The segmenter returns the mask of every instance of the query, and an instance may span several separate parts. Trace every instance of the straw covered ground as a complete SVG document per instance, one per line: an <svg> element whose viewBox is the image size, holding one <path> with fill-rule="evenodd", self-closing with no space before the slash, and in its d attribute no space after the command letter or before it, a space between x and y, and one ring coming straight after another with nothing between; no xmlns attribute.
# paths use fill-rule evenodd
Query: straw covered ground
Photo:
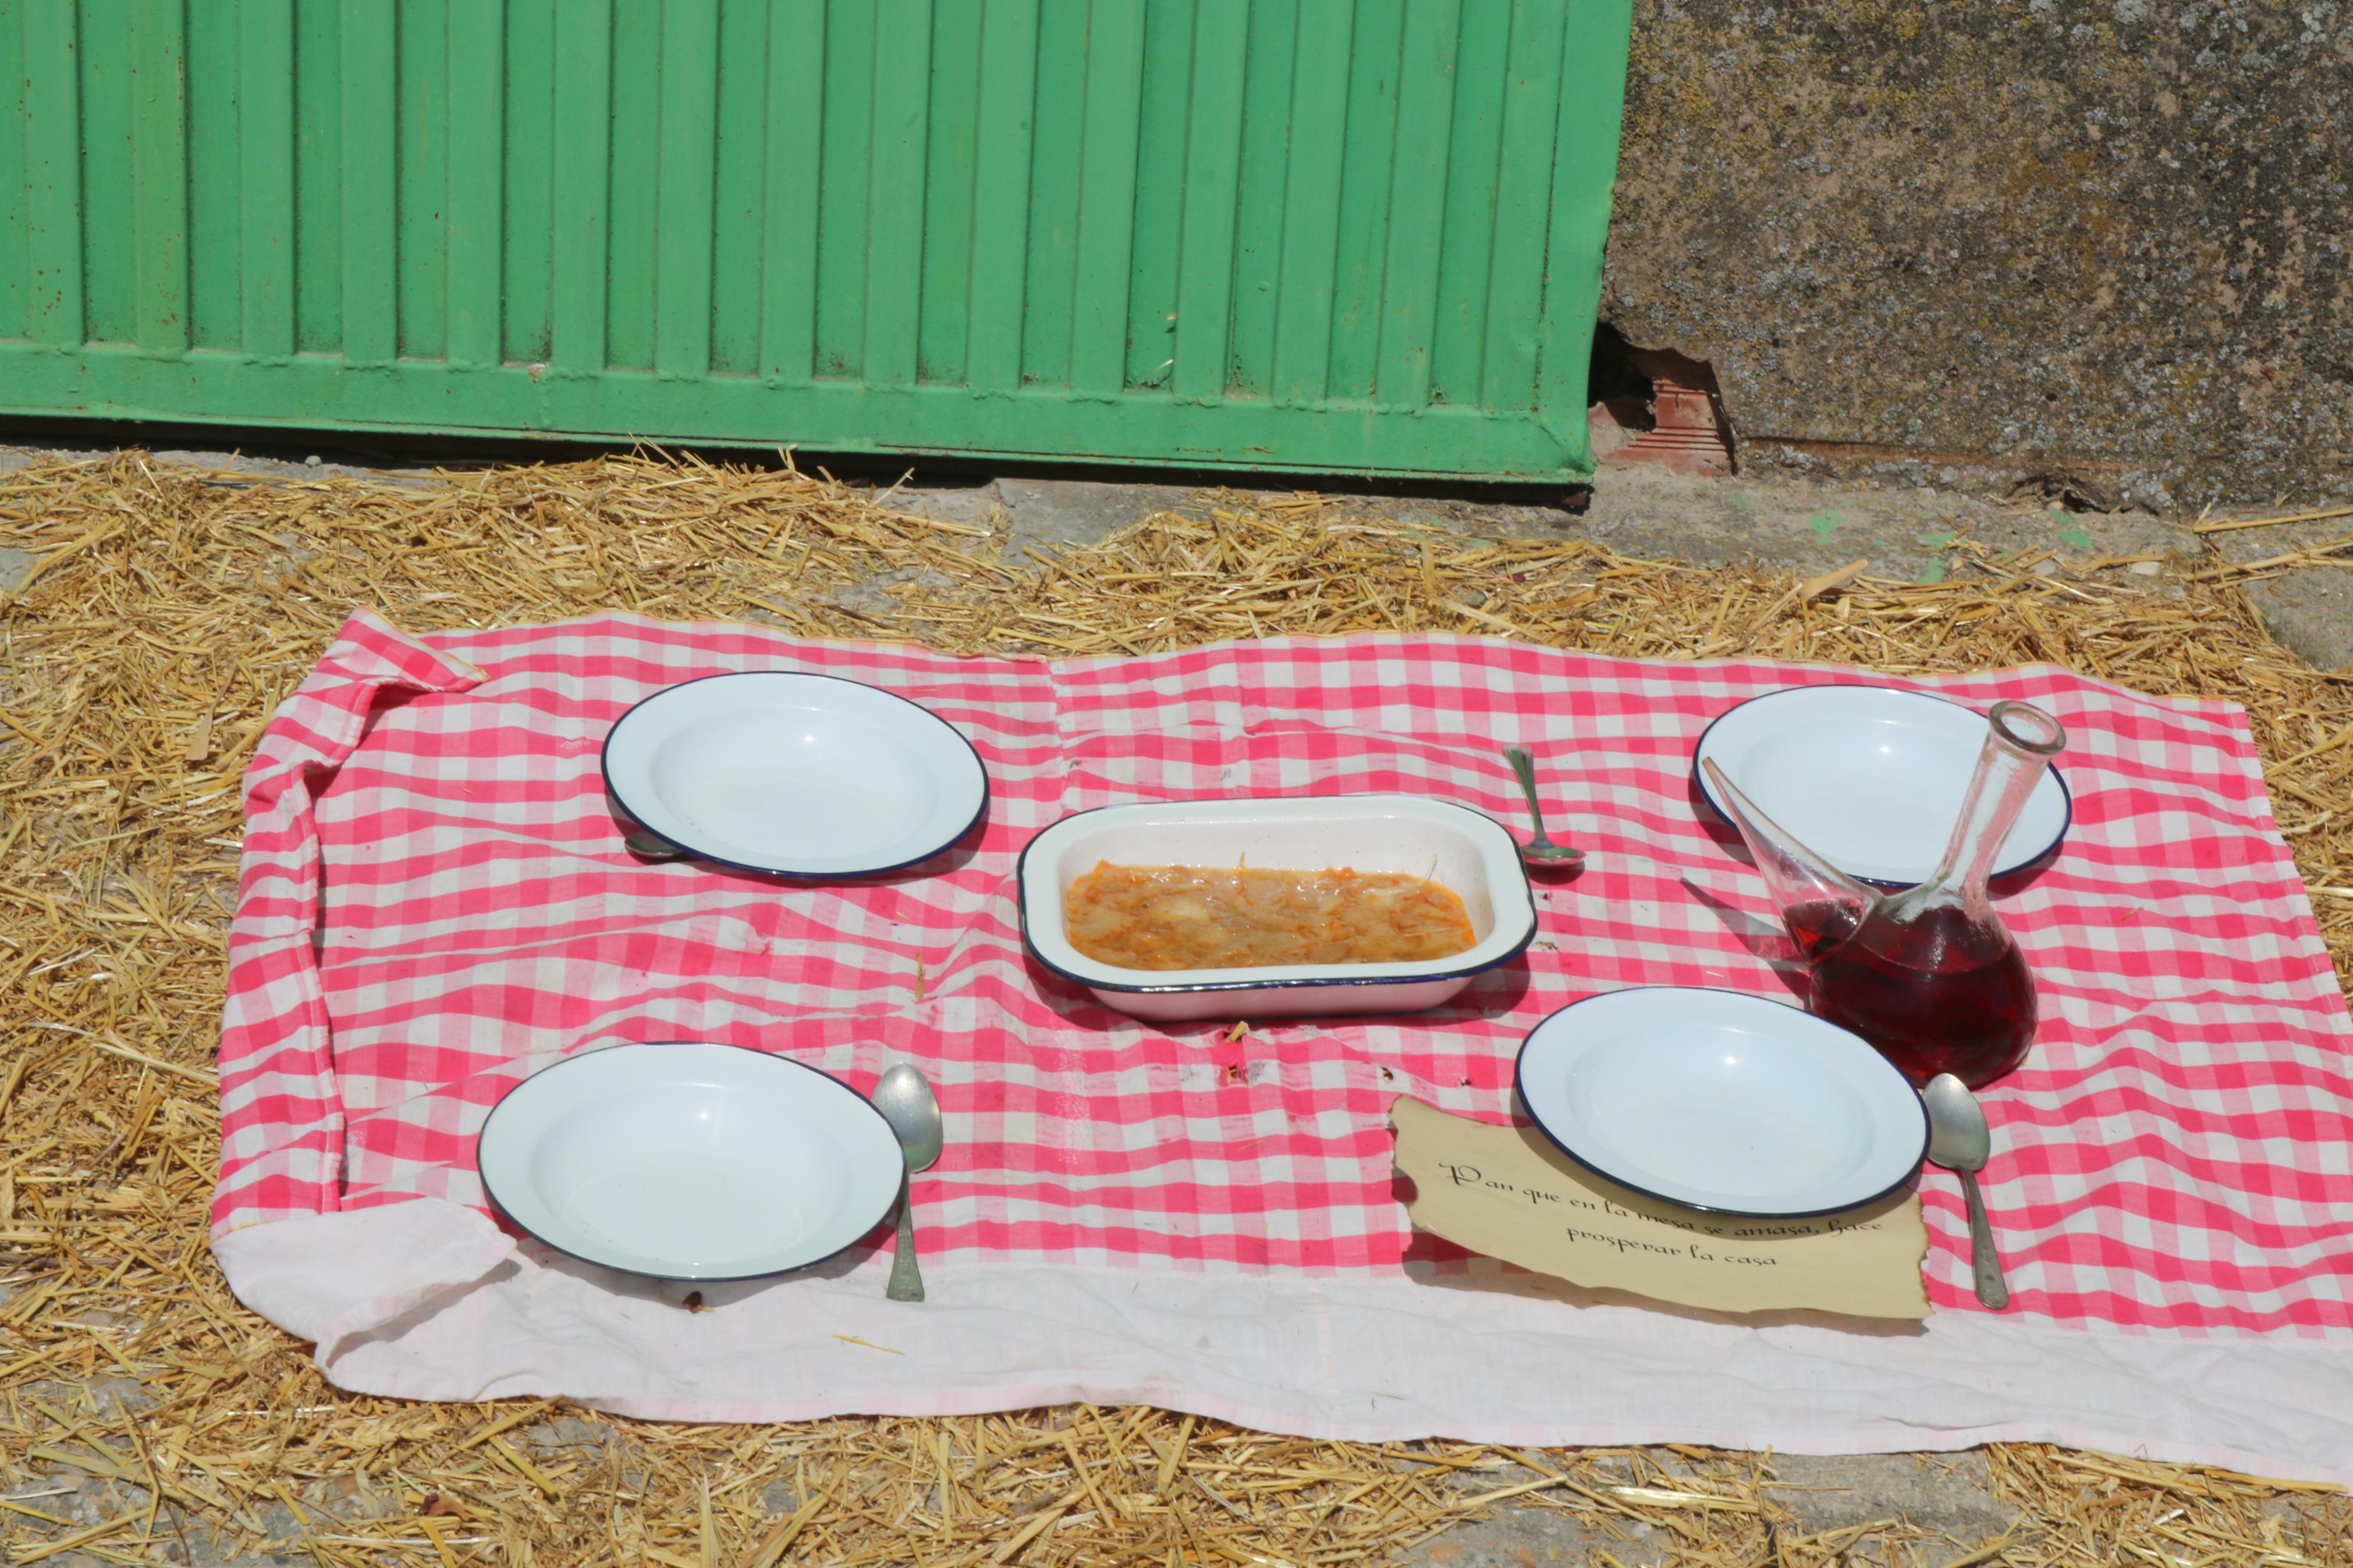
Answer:
<svg viewBox="0 0 2353 1568"><path fill-rule="evenodd" d="M210 1264L204 1225L218 1138L213 1063L239 832L237 780L262 723L357 600L415 629L557 619L607 606L673 617L760 618L810 636L913 638L954 650L1047 654L1141 651L1233 636L1428 626L1659 658L1759 653L1912 673L2052 660L2149 691L2233 698L2253 711L2280 811L2343 973L2353 953L2353 691L2267 639L2227 570L2207 561L2066 565L1981 552L1936 585L1683 567L1566 542L1484 538L1353 518L1345 505L1305 496L1249 510L1219 497L1060 557L1003 556L983 530L920 520L821 477L644 458L453 474L425 483L208 472L130 455L32 467L0 479L0 544L34 557L32 578L0 605L0 983L13 1001L0 1020L0 1514L9 1561L604 1563L1377 1563L1450 1524L1498 1507L1538 1507L1574 1516L1598 1564L2353 1563L2353 1504L2340 1492L2021 1444L1990 1450L1991 1482L2019 1521L1993 1542L1951 1542L1894 1520L1808 1533L1769 1456L1683 1448L1521 1453L1452 1442L1373 1447L1275 1437L1150 1409L1060 1408L959 1420L851 1419L758 1428L638 1425L540 1402L431 1407L350 1396L324 1384L298 1344L240 1308Z"/></svg>

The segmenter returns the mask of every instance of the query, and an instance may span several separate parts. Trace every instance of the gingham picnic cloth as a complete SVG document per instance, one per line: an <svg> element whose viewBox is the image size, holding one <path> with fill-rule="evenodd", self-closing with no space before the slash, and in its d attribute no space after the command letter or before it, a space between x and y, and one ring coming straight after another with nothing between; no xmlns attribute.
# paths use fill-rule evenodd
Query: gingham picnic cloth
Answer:
<svg viewBox="0 0 2353 1568"><path fill-rule="evenodd" d="M1545 1013L1612 986L1712 985L1788 995L1762 885L1696 818L1690 795L1691 746L1714 716L1762 691L1839 678L1816 667L1622 660L1479 637L1281 639L1050 666L625 617L410 638L363 613L269 727L247 780L248 828L220 1067L225 1134L216 1228L436 1195L482 1207L472 1137L498 1097L548 1057L630 1039L712 1039L793 1055L866 1089L888 1060L914 1059L940 1089L949 1152L914 1187L931 1258L1087 1261L1215 1272L1459 1268L1462 1256L1413 1237L1391 1189L1388 1103L1401 1093L1492 1122L1510 1118L1514 1052ZM2063 717L2076 816L2056 864L2001 902L2041 987L2043 1026L2029 1064L1986 1095L2001 1149L1983 1184L2020 1310L2065 1323L2353 1339L2353 1031L2296 870L2274 825L2245 718L2229 704L2145 697L2049 667L1916 683L1974 703L2026 698ZM1482 975L1455 1006L1409 1017L1148 1028L1025 961L1012 896L1013 858L1040 826L1113 801L1405 790L1516 818L1505 742L1535 748L1559 829L1591 853L1584 876L1539 887L1540 937L1525 962ZM611 721L652 690L722 670L817 670L897 691L958 726L988 765L989 813L974 840L910 872L852 884L790 884L691 863L640 865L624 851L596 762ZM1929 1293L1939 1312L1974 1310L1960 1194L1924 1182Z"/></svg>
<svg viewBox="0 0 2353 1568"><path fill-rule="evenodd" d="M223 1160L214 1231L431 1199L482 1208L472 1141L491 1106L525 1074L565 1054L618 1041L699 1037L786 1053L866 1089L890 1060L914 1060L938 1088L948 1150L913 1186L928 1268L1021 1264L1217 1278L1438 1279L1494 1268L1410 1230L1392 1187L1387 1107L1400 1093L1490 1121L1511 1118L1514 1054L1536 1021L1591 992L1637 984L1718 985L1787 998L1795 974L1759 879L1695 814L1689 759L1706 723L1739 701L1785 686L1852 679L1915 686L1976 704L2025 698L2063 718L2074 821L2056 861L2000 900L2038 980L2043 1022L2030 1062L1986 1095L1998 1147L1983 1184L2014 1292L2011 1321L2107 1332L2353 1343L2353 1030L2304 888L2274 821L2244 714L2225 702L2147 697L2052 667L1912 681L1790 664L1624 660L1483 637L1388 634L1231 643L1142 658L1044 662L958 658L910 647L799 641L757 626L602 616L557 626L407 636L362 612L267 728L247 780L248 825L222 1050ZM1031 835L1066 814L1121 801L1385 791L1431 794L1516 823L1522 810L1500 746L1535 749L1555 830L1590 851L1582 875L1538 885L1540 936L1524 961L1486 973L1451 1007L1404 1017L1152 1026L1125 1018L1026 960L1011 895L1015 859ZM744 669L811 670L868 682L923 704L976 743L991 779L986 822L955 851L903 874L848 884L795 884L688 862L642 866L625 852L597 764L606 731L629 705L673 682ZM1935 1171L1923 1178L1928 1293L1938 1314L1976 1313L1960 1193Z"/></svg>

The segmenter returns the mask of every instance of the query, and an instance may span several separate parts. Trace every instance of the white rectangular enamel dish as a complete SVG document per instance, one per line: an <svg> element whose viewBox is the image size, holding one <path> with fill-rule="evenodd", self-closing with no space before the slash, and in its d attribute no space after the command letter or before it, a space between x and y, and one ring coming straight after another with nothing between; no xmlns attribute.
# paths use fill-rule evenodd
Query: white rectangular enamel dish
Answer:
<svg viewBox="0 0 2353 1568"><path fill-rule="evenodd" d="M1480 812L1440 800L1396 795L1134 804L1074 814L1039 833L1024 850L1018 877L1024 941L1039 962L1123 1013L1153 1022L1426 1009L1451 1000L1478 973L1517 957L1535 937L1535 904L1514 840L1504 827ZM1132 866L1234 866L1245 860L1252 868L1307 870L1336 868L1428 876L1461 897L1478 942L1463 953L1430 961L1146 972L1108 965L1078 952L1065 935L1065 898L1070 883L1102 861Z"/></svg>

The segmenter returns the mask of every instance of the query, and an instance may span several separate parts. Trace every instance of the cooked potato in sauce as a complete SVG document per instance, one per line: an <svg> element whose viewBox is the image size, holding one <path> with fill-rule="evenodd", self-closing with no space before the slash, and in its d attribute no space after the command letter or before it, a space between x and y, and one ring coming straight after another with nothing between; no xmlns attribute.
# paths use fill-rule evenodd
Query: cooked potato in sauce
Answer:
<svg viewBox="0 0 2353 1568"><path fill-rule="evenodd" d="M1066 894L1066 931L1074 949L1099 962L1128 969L1155 971L1421 961L1454 955L1472 947L1477 940L1461 897L1435 882L1407 874L1184 867L1127 867L1102 862L1072 882Z"/></svg>

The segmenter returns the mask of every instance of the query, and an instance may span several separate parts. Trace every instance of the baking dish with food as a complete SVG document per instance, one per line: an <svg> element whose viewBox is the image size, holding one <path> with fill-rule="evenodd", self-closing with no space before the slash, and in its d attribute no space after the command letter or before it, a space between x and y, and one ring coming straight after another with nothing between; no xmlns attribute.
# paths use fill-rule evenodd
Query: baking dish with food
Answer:
<svg viewBox="0 0 2353 1568"><path fill-rule="evenodd" d="M1415 795L1367 795L1141 803L1098 808L1069 816L1037 834L1023 852L1018 875L1021 931L1029 950L1041 964L1130 1016L1155 1022L1339 1013L1408 1012L1437 1006L1461 992L1475 975L1516 958L1535 937L1534 896L1510 833L1490 817L1461 805ZM1426 877L1461 897L1475 939L1472 948L1447 957L1409 962L1155 971L1113 966L1090 957L1071 944L1065 924L1071 883L1103 861L1120 866L1247 867L1306 871L1338 868Z"/></svg>

